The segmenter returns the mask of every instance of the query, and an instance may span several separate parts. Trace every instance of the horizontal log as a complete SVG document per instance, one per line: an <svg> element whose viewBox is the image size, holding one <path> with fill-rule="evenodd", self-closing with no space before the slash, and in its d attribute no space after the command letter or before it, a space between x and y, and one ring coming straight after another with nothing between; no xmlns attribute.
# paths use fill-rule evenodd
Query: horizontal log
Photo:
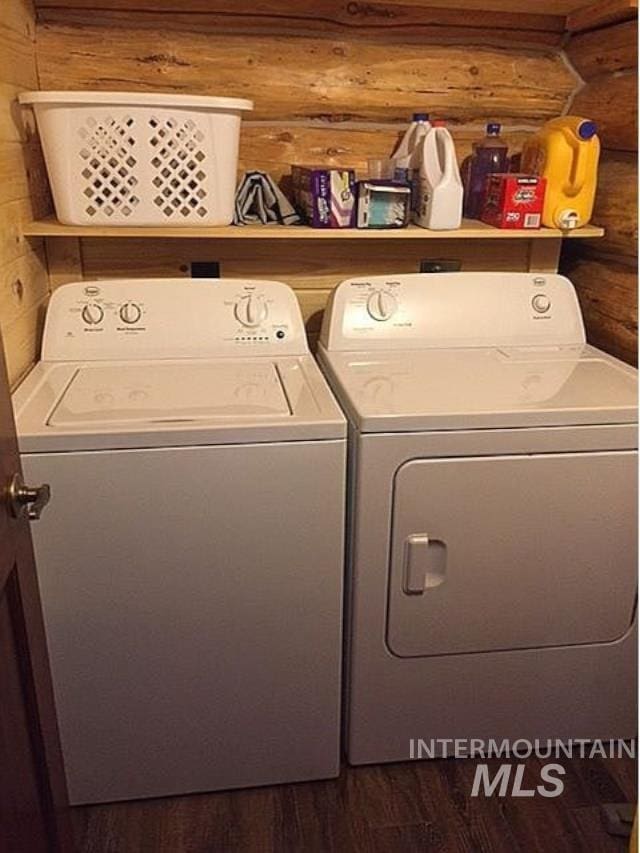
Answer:
<svg viewBox="0 0 640 853"><path fill-rule="evenodd" d="M572 262L564 270L575 285L582 310L589 342L632 364L637 363L637 293L638 277L636 268L610 259L583 258Z"/></svg>
<svg viewBox="0 0 640 853"><path fill-rule="evenodd" d="M566 29L571 32L577 32L599 28L608 24L637 16L638 0L599 0L579 8L568 14L566 22Z"/></svg>
<svg viewBox="0 0 640 853"><path fill-rule="evenodd" d="M637 20L631 20L619 24L577 35L571 38L565 50L570 61L581 76L587 80L604 73L618 72L636 68L638 56L638 27Z"/></svg>
<svg viewBox="0 0 640 853"><path fill-rule="evenodd" d="M479 14L499 13L504 16L516 16L525 20L544 17L550 20L550 25L564 27L564 20L568 14L584 7L586 0L537 0L533 13L530 0L386 0L386 2L375 2L368 4L375 8L381 6L391 9L406 6L438 12L456 11L475 12ZM132 0L36 0L35 4L39 13L48 9L83 9L92 12L96 9L130 9ZM136 0L135 7L137 11L173 13L176 9L175 0ZM179 7L182 11L190 13L204 13L216 5L215 0L182 0ZM261 0L259 7L260 14L273 13L284 10L291 13L292 5L291 0ZM321 7L316 6L316 15L319 8L330 6L330 0L324 0ZM345 6L349 5L348 0L344 0L340 5ZM241 1L235 4L241 7L245 5ZM258 11L254 3L253 9L254 13Z"/></svg>
<svg viewBox="0 0 640 853"><path fill-rule="evenodd" d="M458 123L498 120L534 124L563 111L577 81L558 53L526 52L510 47L443 45L406 45L390 50L373 41L342 41L296 37L235 36L173 31L120 28L40 26L37 39L41 88L130 89L248 97L255 101L254 120L315 119L404 122L415 109L425 109Z"/></svg>
<svg viewBox="0 0 640 853"><path fill-rule="evenodd" d="M520 15L532 13L532 5L530 0L390 0L391 5L406 3L407 5L428 6L460 10L474 10L480 12L510 12ZM565 17L571 12L584 6L585 0L536 0L534 11L539 14ZM195 2L206 2L206 0L195 0ZM149 2L156 2L156 0L149 0ZM193 0L186 0L187 3Z"/></svg>
<svg viewBox="0 0 640 853"><path fill-rule="evenodd" d="M149 28L225 34L311 35L324 38L346 37L351 39L363 37L391 42L451 41L502 44L508 39L509 43L535 47L552 47L561 45L563 30L563 17L554 16L468 10L463 13L456 9L387 2L349 2L345 0L324 0L320 6L312 0L293 3L289 0L267 0L261 3L258 11L251 0L230 3L226 0L206 0L177 6L174 1L155 3L131 11L130 4L118 0L99 0L89 14L84 3L60 7L40 7L39 24Z"/></svg>
<svg viewBox="0 0 640 853"><path fill-rule="evenodd" d="M577 94L570 107L571 114L588 117L596 122L602 145L608 149L631 151L637 150L637 108L638 96L637 73L636 70L602 75L591 80Z"/></svg>
<svg viewBox="0 0 640 853"><path fill-rule="evenodd" d="M290 173L292 164L318 164L357 169L359 176L366 176L368 158L384 158L390 155L402 132L398 127L392 125L350 126L342 124L268 124L244 122L241 131L239 170L258 169L268 172L277 182ZM470 153L472 143L483 136L483 130L479 127L472 129L454 127L452 132L456 146L457 157L460 162ZM507 128L503 134L511 153L520 151L524 140L528 134L524 131L512 131ZM286 179L283 185L286 191L288 186Z"/></svg>
<svg viewBox="0 0 640 853"><path fill-rule="evenodd" d="M600 252L636 258L638 250L638 175L636 155L624 152L604 151L601 158L598 177L598 185L592 222L605 228L605 236L595 241L591 247Z"/></svg>

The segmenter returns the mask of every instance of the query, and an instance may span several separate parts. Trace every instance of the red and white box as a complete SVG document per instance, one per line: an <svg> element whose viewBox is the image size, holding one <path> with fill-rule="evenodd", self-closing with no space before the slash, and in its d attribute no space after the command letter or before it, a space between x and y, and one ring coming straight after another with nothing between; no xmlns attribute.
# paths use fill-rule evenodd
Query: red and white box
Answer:
<svg viewBox="0 0 640 853"><path fill-rule="evenodd" d="M499 228L512 229L540 229L546 184L546 179L536 175L512 173L497 173L488 176L485 193L485 198L481 218L483 222Z"/></svg>

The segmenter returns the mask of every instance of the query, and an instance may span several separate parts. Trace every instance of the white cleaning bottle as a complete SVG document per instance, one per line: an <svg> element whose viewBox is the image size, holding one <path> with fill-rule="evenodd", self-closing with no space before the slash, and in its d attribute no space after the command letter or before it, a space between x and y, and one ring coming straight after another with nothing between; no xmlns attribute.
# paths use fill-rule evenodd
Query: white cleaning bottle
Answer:
<svg viewBox="0 0 640 853"><path fill-rule="evenodd" d="M410 181L412 170L418 168L419 149L422 141L431 127L428 113L414 113L412 121L400 141L390 159L393 167L393 179L400 181Z"/></svg>
<svg viewBox="0 0 640 853"><path fill-rule="evenodd" d="M414 213L414 221L422 227L434 230L458 229L462 223L463 188L456 156L455 145L450 133L440 122L435 122L422 141L419 174L417 204Z"/></svg>

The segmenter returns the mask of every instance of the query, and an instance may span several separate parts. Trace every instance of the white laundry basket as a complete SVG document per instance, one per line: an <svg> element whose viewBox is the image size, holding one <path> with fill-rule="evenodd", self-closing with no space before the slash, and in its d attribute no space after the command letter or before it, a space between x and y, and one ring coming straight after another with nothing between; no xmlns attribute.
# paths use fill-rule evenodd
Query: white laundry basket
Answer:
<svg viewBox="0 0 640 853"><path fill-rule="evenodd" d="M42 143L58 219L69 225L213 226L230 224L233 214L241 113L254 107L251 101L232 98L140 93L97 92L27 92L19 96L20 103L33 105Z"/></svg>

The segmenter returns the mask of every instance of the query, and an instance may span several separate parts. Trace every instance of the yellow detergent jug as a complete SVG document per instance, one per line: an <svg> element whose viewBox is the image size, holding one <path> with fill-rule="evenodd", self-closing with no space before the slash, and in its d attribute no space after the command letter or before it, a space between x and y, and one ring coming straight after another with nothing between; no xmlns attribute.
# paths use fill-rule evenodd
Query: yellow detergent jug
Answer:
<svg viewBox="0 0 640 853"><path fill-rule="evenodd" d="M524 144L522 160L522 171L544 176L547 182L542 219L543 226L570 229L582 226L588 223L592 214L597 182L597 174L600 146L595 123L587 119L574 116L563 116L549 121Z"/></svg>

